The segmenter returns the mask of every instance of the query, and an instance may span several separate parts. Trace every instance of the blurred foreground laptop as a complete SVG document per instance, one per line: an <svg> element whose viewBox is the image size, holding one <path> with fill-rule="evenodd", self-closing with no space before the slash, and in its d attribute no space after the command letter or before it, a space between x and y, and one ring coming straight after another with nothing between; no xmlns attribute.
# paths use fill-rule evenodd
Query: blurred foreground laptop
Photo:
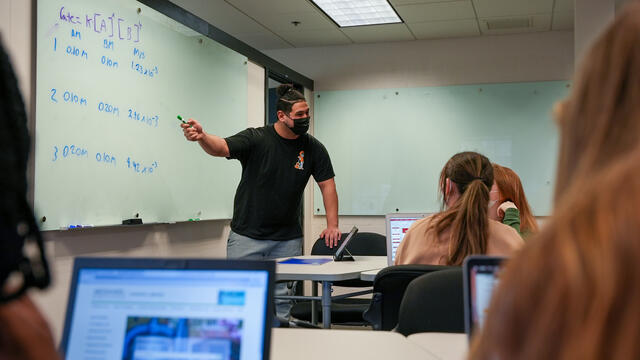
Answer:
<svg viewBox="0 0 640 360"><path fill-rule="evenodd" d="M177 359L186 360L268 359L273 308L273 291L275 263L266 261L110 258L75 258L61 349L64 359L112 359L135 360Z"/></svg>
<svg viewBox="0 0 640 360"><path fill-rule="evenodd" d="M386 233L388 266L393 266L397 249L403 239L405 234L411 225L416 221L429 215L430 214L416 213L394 213L386 215Z"/></svg>
<svg viewBox="0 0 640 360"><path fill-rule="evenodd" d="M474 332L482 327L491 299L493 293L498 283L499 272L505 258L499 257L477 255L473 255L466 258L463 264L463 284L465 320L465 330L470 339Z"/></svg>

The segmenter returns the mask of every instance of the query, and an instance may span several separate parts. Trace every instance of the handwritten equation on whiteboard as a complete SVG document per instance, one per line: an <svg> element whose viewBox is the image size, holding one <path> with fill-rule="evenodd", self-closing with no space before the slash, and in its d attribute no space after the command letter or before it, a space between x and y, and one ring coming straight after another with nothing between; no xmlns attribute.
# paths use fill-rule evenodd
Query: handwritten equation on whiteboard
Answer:
<svg viewBox="0 0 640 360"><path fill-rule="evenodd" d="M117 76L143 79L153 81L162 75L159 67L143 47L143 25L141 20L132 21L114 11L109 13L79 11L69 6L61 6L57 9L56 20L48 32L50 59L55 59L80 71L91 73L96 71L112 72L113 79ZM94 86L90 80L71 82L62 73L48 89L47 100L52 106L65 107L65 111L78 111L96 121L120 121L114 125L131 126L138 126L151 131L157 130L161 125L161 117L153 106L142 106L133 102L126 103L109 95L119 86L105 85L103 94L91 96L84 93ZM92 149L89 144L59 143L50 146L51 162L73 161L78 162L89 161L115 168L119 166L140 175L151 175L159 169L158 159L137 159L135 155L122 153L119 146L115 146L111 149Z"/></svg>

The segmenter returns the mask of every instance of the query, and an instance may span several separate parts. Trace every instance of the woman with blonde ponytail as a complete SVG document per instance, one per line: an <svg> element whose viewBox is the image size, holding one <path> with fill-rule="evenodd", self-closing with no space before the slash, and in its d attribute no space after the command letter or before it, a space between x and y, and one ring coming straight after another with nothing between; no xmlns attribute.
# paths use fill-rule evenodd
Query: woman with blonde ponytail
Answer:
<svg viewBox="0 0 640 360"><path fill-rule="evenodd" d="M474 152L463 152L455 155L449 160L441 172L439 184L445 210L414 223L408 231L398 249L395 264L461 265L465 257L472 254L483 254L508 256L523 245L523 241L515 229L491 219L488 214L489 192L494 180L492 163L484 156Z"/></svg>

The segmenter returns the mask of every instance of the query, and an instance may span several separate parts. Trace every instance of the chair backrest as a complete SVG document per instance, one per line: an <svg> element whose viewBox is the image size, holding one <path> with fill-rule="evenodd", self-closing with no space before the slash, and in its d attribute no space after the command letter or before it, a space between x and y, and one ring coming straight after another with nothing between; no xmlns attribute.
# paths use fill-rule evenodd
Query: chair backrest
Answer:
<svg viewBox="0 0 640 360"><path fill-rule="evenodd" d="M416 333L429 332L464 333L463 277L461 268L455 268L425 274L413 280L407 288L401 304L396 331L406 336Z"/></svg>
<svg viewBox="0 0 640 360"><path fill-rule="evenodd" d="M372 325L375 330L392 330L397 324L400 305L406 289L411 281L420 276L430 272L456 268L451 266L427 265L397 265L382 269L376 276L373 287L374 294L369 308L363 316Z"/></svg>
<svg viewBox="0 0 640 360"><path fill-rule="evenodd" d="M386 236L377 233L365 232L357 232L351 240L346 249L353 255L366 256L386 256ZM342 242L346 237L348 233L343 233L339 241L338 245L331 248L327 247L324 239L320 238L315 242L311 250L311 255L333 255Z"/></svg>

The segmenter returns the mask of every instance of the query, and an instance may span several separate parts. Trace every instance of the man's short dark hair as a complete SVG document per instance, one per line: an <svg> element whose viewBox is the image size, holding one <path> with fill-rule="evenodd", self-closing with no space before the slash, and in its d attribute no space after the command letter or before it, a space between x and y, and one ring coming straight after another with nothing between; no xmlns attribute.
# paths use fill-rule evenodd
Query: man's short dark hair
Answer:
<svg viewBox="0 0 640 360"><path fill-rule="evenodd" d="M276 105L277 111L282 111L288 114L292 111L292 108L295 103L302 102L306 101L306 100L303 94L295 89L292 84L282 84L277 87L276 91L278 96L278 100Z"/></svg>

